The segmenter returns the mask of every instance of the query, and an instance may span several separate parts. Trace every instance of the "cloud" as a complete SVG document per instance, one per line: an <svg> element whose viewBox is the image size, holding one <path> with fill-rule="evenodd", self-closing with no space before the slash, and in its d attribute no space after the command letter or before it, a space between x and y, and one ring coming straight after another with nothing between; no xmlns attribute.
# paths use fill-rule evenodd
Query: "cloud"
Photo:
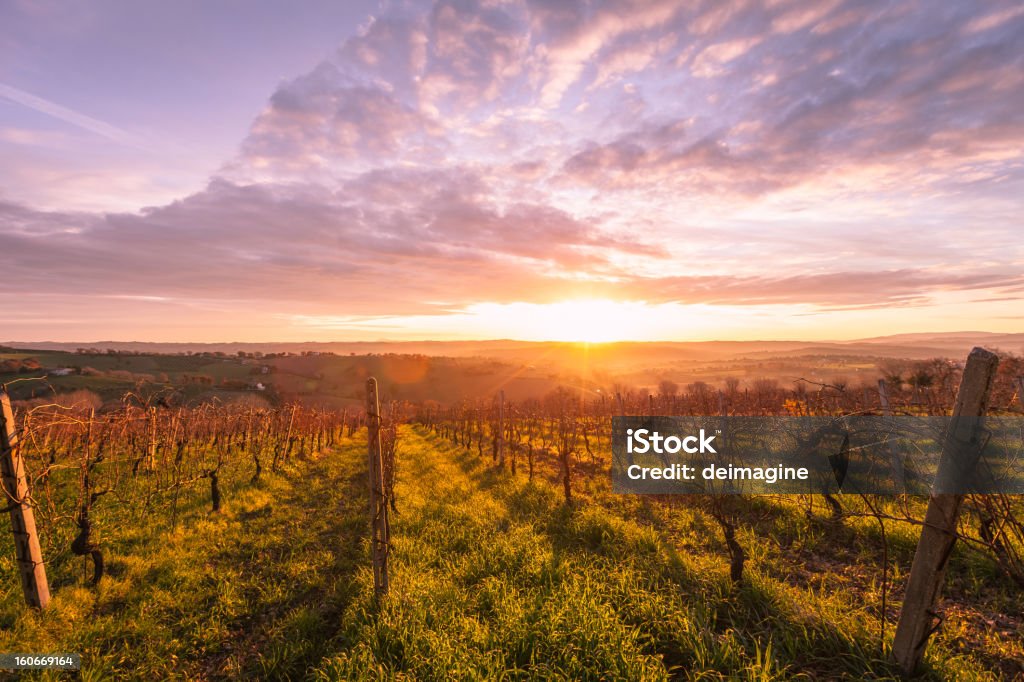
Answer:
<svg viewBox="0 0 1024 682"><path fill-rule="evenodd" d="M410 145L427 143L435 131L431 123L413 108L399 101L386 84L359 81L330 63L323 63L310 73L284 84L276 90L266 108L255 121L242 147L242 160L259 172L268 172L278 177L327 170L360 158L393 159Z"/></svg>
<svg viewBox="0 0 1024 682"><path fill-rule="evenodd" d="M903 305L920 305L934 302L933 297L953 291L1013 291L1024 283L1024 275L1012 272L956 274L906 269L875 271L844 271L786 276L717 276L699 277L689 276L661 278L656 281L637 279L625 286L634 296L657 291L657 301L729 305L803 304L835 308L886 308Z"/></svg>
<svg viewBox="0 0 1024 682"><path fill-rule="evenodd" d="M512 14L512 5L498 6L467 0L444 0L435 4L431 12L427 32L427 61L420 87L421 104L432 112L440 113L442 109L449 113L492 102L501 97L503 88L523 73L523 63L527 58L529 43L525 27L525 17L519 12Z"/></svg>
<svg viewBox="0 0 1024 682"><path fill-rule="evenodd" d="M449 0L432 4L429 11L384 14L310 73L281 84L253 126L232 169L249 168L249 179L353 174L392 163L436 167L452 164L537 161L529 146L545 146L548 166L563 168L562 182L578 182L599 189L627 189L669 185L689 191L754 196L866 165L886 164L895 172L927 184L921 166L938 167L949 176L957 165L1024 141L1024 32L1011 29L1024 20L1009 7L992 11L958 4L939 14L915 7L838 0L809 7L790 3L717 2L695 10L671 2L521 3L492 4ZM660 131L674 127L687 133L668 140Z"/></svg>
<svg viewBox="0 0 1024 682"><path fill-rule="evenodd" d="M335 190L307 185L241 185L216 180L207 189L169 205L134 214L66 214L36 211L8 202L0 205L0 265L19 281L18 292L154 296L177 299L199 296L277 302L311 299L354 308L393 307L419 310L425 301L472 297L482 300L505 299L513 292L537 294L566 272L606 266L609 253L627 252L652 255L651 246L606 235L598 228L551 207L521 202L498 206L488 201L485 183L470 172L452 173L391 170L366 174Z"/></svg>
<svg viewBox="0 0 1024 682"><path fill-rule="evenodd" d="M447 0L435 3L428 13L409 16L389 15L373 19L364 31L344 44L337 53L306 74L283 83L273 94L265 110L256 118L242 147L241 159L228 166L233 173L250 169L259 177L321 173L325 171L356 172L390 161L438 163L453 143L444 128L476 109L510 97L507 88L526 77L523 63L527 58L528 38L522 13L511 13L504 7L466 0Z"/></svg>
<svg viewBox="0 0 1024 682"><path fill-rule="evenodd" d="M1024 15L1024 7L1014 3L996 9L995 11L975 18L964 26L964 32L970 34L982 32L1004 27L1007 24Z"/></svg>
<svg viewBox="0 0 1024 682"><path fill-rule="evenodd" d="M885 164L920 184L928 183L924 170L948 171L1001 148L1020 148L1024 138L1024 33L1002 30L978 39L964 39L960 28L971 19L971 6L956 6L941 14L848 1L776 13L739 4L721 6L690 22L697 48L678 55L694 76L710 81L710 87L676 81L679 92L694 87L709 94L703 99L693 99L677 120L690 120L688 144L668 144L651 134L659 128L642 119L612 139L586 141L564 164L565 177L603 189L669 184L686 190L759 194L811 180L826 172L841 172L868 164ZM1009 10L984 24L1002 25L1019 21ZM659 101L649 99L649 109L659 111Z"/></svg>
<svg viewBox="0 0 1024 682"><path fill-rule="evenodd" d="M745 38L716 43L704 48L694 59L691 66L691 71L696 77L709 78L725 74L727 65L746 54L753 48L762 42L763 38L758 35Z"/></svg>
<svg viewBox="0 0 1024 682"><path fill-rule="evenodd" d="M643 1L626 0L619 2L596 3L590 6L574 3L567 8L552 9L552 3L530 3L534 15L533 26L543 41L543 83L540 88L539 102L546 107L555 107L561 102L568 89L576 83L602 50L609 49L619 40L635 38L635 34L666 26L671 19L683 11L677 3L666 0Z"/></svg>
<svg viewBox="0 0 1024 682"><path fill-rule="evenodd" d="M9 203L0 204L0 265L7 274L10 294L63 294L181 300L208 298L260 302L271 310L296 305L305 310L343 310L353 314L422 314L432 309L430 301L480 302L485 301L557 300L565 295L727 305L804 304L824 306L881 306L917 304L948 291L1014 292L1024 286L1024 276L1007 269L954 272L923 270L841 271L783 276L761 275L647 275L615 263L615 255L629 254L651 264L664 256L649 244L615 237L553 208L523 203L499 208L485 202L486 187L473 177L395 173L389 178L377 173L336 191L313 187L240 185L217 181L204 191L173 204L139 214L88 215L39 212ZM452 189L475 185L465 198ZM366 197L360 187L375 186L378 193Z"/></svg>

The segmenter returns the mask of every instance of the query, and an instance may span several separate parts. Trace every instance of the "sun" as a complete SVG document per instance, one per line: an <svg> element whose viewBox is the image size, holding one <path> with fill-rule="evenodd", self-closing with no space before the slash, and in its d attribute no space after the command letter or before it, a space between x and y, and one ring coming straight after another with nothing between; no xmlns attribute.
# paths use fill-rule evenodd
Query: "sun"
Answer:
<svg viewBox="0 0 1024 682"><path fill-rule="evenodd" d="M636 330L630 322L635 316L635 304L599 299L581 299L542 304L523 303L503 305L500 312L504 325L517 329L519 338L528 338L532 340L593 343L602 343L626 340L634 337Z"/></svg>
<svg viewBox="0 0 1024 682"><path fill-rule="evenodd" d="M545 326L550 340L601 343L617 341L628 335L629 330L623 327L623 308L622 304L607 300L571 300L552 304L547 309L548 322Z"/></svg>

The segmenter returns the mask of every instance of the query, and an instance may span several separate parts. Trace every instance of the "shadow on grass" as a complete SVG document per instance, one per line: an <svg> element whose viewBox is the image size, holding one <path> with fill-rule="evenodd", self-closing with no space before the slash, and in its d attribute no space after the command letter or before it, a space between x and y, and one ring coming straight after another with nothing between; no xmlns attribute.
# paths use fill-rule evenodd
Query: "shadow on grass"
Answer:
<svg viewBox="0 0 1024 682"><path fill-rule="evenodd" d="M659 656L669 670L682 678L701 670L732 676L772 652L771 668L826 678L838 675L854 679L894 677L895 672L880 653L877 640L842 625L843 613L831 619L807 602L796 602L767 588L758 578L733 587L725 576L725 561L721 575L702 575L657 532L658 517L648 505L638 504L633 514L622 517L596 503L567 505L547 483L523 483L461 448L440 446L472 481L500 501L507 516L495 520L495 525L528 524L545 537L553 553L551 575L562 580L576 580L585 574L594 579L616 580L614 573L624 569L635 582L627 592L633 602L656 599L666 593L675 605L664 613L687 621L682 627L651 617L651 611L628 602L614 589L605 597L621 621L636 629L649 646L648 654ZM767 522L793 517L793 510L770 508L756 500L746 512ZM823 545L850 541L855 531L841 527Z"/></svg>
<svg viewBox="0 0 1024 682"><path fill-rule="evenodd" d="M360 468L337 475L323 458L303 464L288 481L288 486L269 504L239 514L231 520L237 542L227 543L209 559L213 571L220 567L231 570L245 606L243 613L227 621L230 648L214 653L199 666L210 679L258 678L299 679L326 654L341 628L342 616L357 594L356 573L366 562L364 549L368 530L366 518L366 472ZM327 453L324 457L352 456L347 453ZM219 588L209 605L212 609L220 593Z"/></svg>

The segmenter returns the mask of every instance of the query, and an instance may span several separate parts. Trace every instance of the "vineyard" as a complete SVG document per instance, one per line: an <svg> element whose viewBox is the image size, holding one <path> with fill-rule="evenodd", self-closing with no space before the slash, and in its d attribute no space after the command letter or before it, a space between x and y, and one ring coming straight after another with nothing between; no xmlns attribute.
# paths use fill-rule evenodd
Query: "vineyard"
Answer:
<svg viewBox="0 0 1024 682"><path fill-rule="evenodd" d="M930 500L912 496L625 496L612 494L608 475L613 415L749 415L948 414L955 409L961 370L953 368L928 383L890 376L871 389L799 381L789 390L769 381L646 392L622 390L590 395L562 387L542 399L511 402L499 392L488 400L447 406L379 400L371 380L366 409L339 411L284 404L271 408L212 402L188 406L159 391L127 393L116 410L36 401L12 406L5 419L10 448L21 460L23 487L5 475L12 516L29 509L35 525L43 584L32 583L36 605L9 543L1 558L0 651L81 652L84 678L471 679L807 679L899 677L890 650ZM1024 502L1015 496L971 496L962 501L941 597L921 671L933 679L1013 679L1024 675ZM1005 362L985 393L989 413L1021 413L1019 366Z"/></svg>

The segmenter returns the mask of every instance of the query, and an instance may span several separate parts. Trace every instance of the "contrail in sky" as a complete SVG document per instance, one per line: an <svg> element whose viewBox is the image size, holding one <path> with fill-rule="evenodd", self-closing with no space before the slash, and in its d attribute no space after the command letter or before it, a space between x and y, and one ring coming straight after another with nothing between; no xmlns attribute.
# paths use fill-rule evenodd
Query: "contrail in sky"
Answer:
<svg viewBox="0 0 1024 682"><path fill-rule="evenodd" d="M138 148L143 146L140 140L134 135L126 131L104 122L59 105L55 103L0 82L0 96L34 110L64 121L88 131L119 143Z"/></svg>

